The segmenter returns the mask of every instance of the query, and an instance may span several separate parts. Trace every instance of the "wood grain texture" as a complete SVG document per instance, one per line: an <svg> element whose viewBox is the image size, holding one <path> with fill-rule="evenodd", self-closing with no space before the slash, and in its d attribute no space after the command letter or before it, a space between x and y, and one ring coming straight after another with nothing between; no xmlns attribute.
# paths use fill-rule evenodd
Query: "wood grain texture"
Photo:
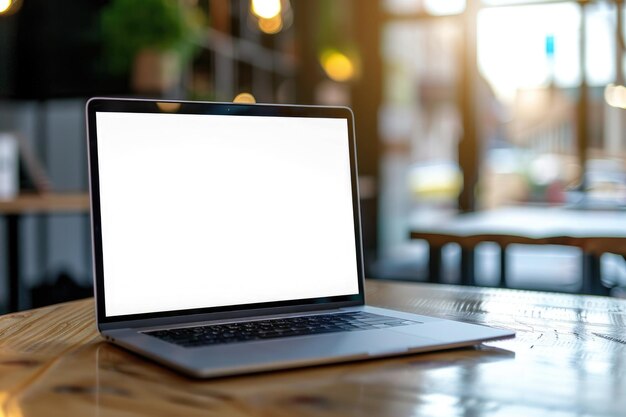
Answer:
<svg viewBox="0 0 626 417"><path fill-rule="evenodd" d="M420 284L367 282L368 303L419 313L512 329L518 333L515 339L486 343L478 347L389 359L202 381L187 378L102 341L96 333L92 300L84 300L0 317L0 417L43 416L361 416L535 416L604 415L625 416L626 406L626 301L598 297Z"/></svg>

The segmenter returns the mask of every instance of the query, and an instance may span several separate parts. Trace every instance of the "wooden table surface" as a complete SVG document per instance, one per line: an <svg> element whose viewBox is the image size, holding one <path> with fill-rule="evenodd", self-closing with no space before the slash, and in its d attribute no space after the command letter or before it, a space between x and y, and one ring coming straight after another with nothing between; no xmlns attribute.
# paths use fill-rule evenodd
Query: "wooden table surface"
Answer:
<svg viewBox="0 0 626 417"><path fill-rule="evenodd" d="M453 242L458 243L464 247L472 248L485 241L494 242L505 246L511 244L547 244L577 246L588 252L600 255L606 252L626 255L626 210L585 210L560 207L543 207L521 206L519 207L508 207L462 214L450 217L442 217L435 221L429 219L413 221L411 227L411 237L415 239L425 239L438 246Z"/></svg>
<svg viewBox="0 0 626 417"><path fill-rule="evenodd" d="M581 267L582 274L582 293L608 295L609 289L602 284L601 279L600 256L606 252L626 256L626 210L586 210L561 207L545 207L519 206L501 208L454 215L446 215L430 218L425 216L414 218L411 222L410 238L426 240L430 246L429 263L429 281L434 282L441 282L441 248L448 243L458 243L461 247L461 283L475 285L474 273L475 267L474 248L482 242L492 242L500 245L500 286L507 286L506 276L508 271L506 250L509 245L518 244L543 245L547 244L573 246L582 249L583 255Z"/></svg>
<svg viewBox="0 0 626 417"><path fill-rule="evenodd" d="M486 343L478 347L380 360L204 381L189 379L102 341L96 333L92 299L43 308L0 317L0 417L47 416L346 416L551 416L626 416L626 301L599 297L421 284L369 282L366 287L370 304L516 330L516 339Z"/></svg>

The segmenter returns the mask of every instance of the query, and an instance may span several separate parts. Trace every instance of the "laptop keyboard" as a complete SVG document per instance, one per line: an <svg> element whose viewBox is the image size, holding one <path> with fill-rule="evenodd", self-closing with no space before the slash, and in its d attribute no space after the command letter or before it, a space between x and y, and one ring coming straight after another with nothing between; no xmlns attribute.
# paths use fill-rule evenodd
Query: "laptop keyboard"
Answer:
<svg viewBox="0 0 626 417"><path fill-rule="evenodd" d="M174 344L186 347L194 347L250 341L328 333L388 328L419 323L418 322L361 312L347 312L343 313L325 314L253 321L160 330L144 332L146 334Z"/></svg>

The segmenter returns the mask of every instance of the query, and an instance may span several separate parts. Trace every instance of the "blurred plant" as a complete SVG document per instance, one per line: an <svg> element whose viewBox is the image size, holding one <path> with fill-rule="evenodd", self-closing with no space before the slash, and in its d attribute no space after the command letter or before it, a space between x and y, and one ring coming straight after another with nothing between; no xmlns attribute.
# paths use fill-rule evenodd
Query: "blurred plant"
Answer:
<svg viewBox="0 0 626 417"><path fill-rule="evenodd" d="M132 66L135 58L139 52L148 49L166 52L175 51L182 62L187 62L193 55L195 48L194 39L199 36L201 24L200 13L195 9L183 6L176 0L112 0L110 4L104 9L101 15L101 26L106 56L111 70L118 73L127 72Z"/></svg>

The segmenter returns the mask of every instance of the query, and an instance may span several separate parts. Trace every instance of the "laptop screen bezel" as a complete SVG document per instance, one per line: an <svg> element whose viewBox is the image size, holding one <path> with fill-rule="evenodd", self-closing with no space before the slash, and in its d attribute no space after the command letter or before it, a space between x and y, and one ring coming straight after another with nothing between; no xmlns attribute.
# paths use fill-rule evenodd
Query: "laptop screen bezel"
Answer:
<svg viewBox="0 0 626 417"><path fill-rule="evenodd" d="M361 233L354 118L352 111L346 107L308 106L226 103L105 98L93 98L87 102L86 109L91 215L94 285L98 326L132 321L136 324L144 322L157 323L159 318L164 320L193 316L194 320L215 317L228 317L230 313L239 317L248 312L252 315L272 314L274 312L284 312L335 308L364 304L364 276ZM357 263L358 294L227 306L200 308L114 316L106 316L105 305L104 272L100 202L100 187L96 116L98 112L149 113L168 113L206 115L272 116L278 117L341 118L347 120L350 155L350 163L355 243Z"/></svg>

